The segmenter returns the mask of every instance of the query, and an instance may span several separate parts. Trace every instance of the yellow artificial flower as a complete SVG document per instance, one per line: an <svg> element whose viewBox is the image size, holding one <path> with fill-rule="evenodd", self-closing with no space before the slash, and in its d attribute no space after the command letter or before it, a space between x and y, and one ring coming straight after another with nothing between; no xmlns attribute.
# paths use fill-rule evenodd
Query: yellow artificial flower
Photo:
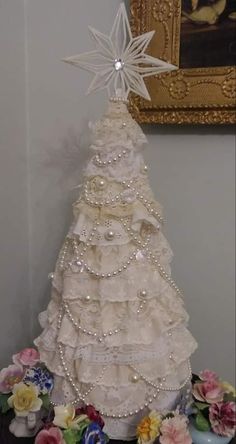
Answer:
<svg viewBox="0 0 236 444"><path fill-rule="evenodd" d="M234 387L229 383L226 381L222 381L221 386L222 384L222 387L225 392L225 393L230 394L232 394L235 398L236 396L236 391L235 387Z"/></svg>
<svg viewBox="0 0 236 444"><path fill-rule="evenodd" d="M137 430L138 440L139 444L152 442L158 437L160 433L161 419L160 415L156 412L152 411L148 416L144 417L138 426Z"/></svg>
<svg viewBox="0 0 236 444"><path fill-rule="evenodd" d="M63 429L74 428L78 428L80 422L85 421L83 420L88 419L87 415L81 415L76 418L74 417L76 416L75 409L72 405L64 405L66 406L60 405L62 406L58 406L54 407L54 410L55 416L53 421L54 425L58 426L58 427Z"/></svg>
<svg viewBox="0 0 236 444"><path fill-rule="evenodd" d="M36 412L40 410L42 405L42 400L38 397L39 393L38 388L32 384L31 385L27 385L22 382L18 383L20 384L15 384L12 391L13 392L12 396L8 398L8 403L10 407L14 409L17 416L28 416L29 412Z"/></svg>

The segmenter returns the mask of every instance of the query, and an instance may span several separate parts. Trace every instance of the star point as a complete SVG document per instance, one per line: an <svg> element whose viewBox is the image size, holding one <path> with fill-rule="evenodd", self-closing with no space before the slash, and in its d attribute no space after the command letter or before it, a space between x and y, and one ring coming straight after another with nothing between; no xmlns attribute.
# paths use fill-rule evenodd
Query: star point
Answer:
<svg viewBox="0 0 236 444"><path fill-rule="evenodd" d="M63 61L95 74L87 92L90 93L103 89L107 89L109 95L114 96L118 95L127 100L130 91L150 101L151 99L143 78L176 69L178 67L159 59L151 56L145 53L148 46L156 31L151 31L133 38L126 10L125 5L121 3L111 31L110 35L106 35L97 30L89 25L89 32L96 46L96 50L65 58Z"/></svg>

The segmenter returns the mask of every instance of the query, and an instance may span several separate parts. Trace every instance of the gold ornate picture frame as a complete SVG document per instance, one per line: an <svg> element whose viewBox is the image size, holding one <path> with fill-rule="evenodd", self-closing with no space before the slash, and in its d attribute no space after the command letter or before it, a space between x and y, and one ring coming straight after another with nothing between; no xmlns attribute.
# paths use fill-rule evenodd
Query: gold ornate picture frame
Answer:
<svg viewBox="0 0 236 444"><path fill-rule="evenodd" d="M191 48L191 40L182 34L183 15L182 14L183 0L131 0L131 22L133 34L137 35L155 29L156 33L149 47L150 54L180 67L178 70L146 79L152 101L149 102L139 97L131 96L131 111L136 120L140 123L185 124L231 124L236 123L236 68L231 62L232 66L206 66L202 68L181 68L181 54L185 42L190 48L190 55L192 55ZM201 47L206 65L208 60L204 43ZM203 28L195 24L192 33L202 32ZM209 30L217 29L218 24L209 25ZM217 45L215 57L222 55ZM196 42L200 42L200 33L194 37ZM235 26L234 20L230 21L228 26ZM222 38L225 33L221 31Z"/></svg>

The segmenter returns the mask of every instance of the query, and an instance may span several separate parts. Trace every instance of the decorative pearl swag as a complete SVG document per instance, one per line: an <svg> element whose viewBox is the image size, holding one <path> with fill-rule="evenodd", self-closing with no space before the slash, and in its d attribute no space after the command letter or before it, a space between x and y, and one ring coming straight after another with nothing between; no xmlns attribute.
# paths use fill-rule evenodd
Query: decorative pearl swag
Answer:
<svg viewBox="0 0 236 444"><path fill-rule="evenodd" d="M132 382L136 383L141 379L156 390L151 396L149 396L145 403L138 408L133 411L126 412L121 412L117 414L111 414L105 411L100 412L103 416L107 417L118 418L125 418L133 415L143 410L147 407L157 398L161 391L179 391L187 385L191 378L192 372L190 362L188 362L189 369L189 373L187 377L184 382L180 385L176 387L171 386L166 388L163 384L166 380L165 376L162 379L163 382L158 385L151 381L138 370L136 366L130 365L128 366L135 372L132 378ZM70 403L73 405L78 405L81 401L88 405L89 405L89 400L87 403L86 399L87 397L101 380L108 366L103 366L102 371L93 384L91 384L89 388L85 393L81 393L79 388L77 387L76 383L67 366L62 344L58 342L57 346L60 359L63 370L66 378L72 388L76 393L76 399ZM58 330L60 330L62 321L63 313L63 309L60 309L57 326ZM56 403L52 403L55 406L59 405ZM172 356L169 358L172 359Z"/></svg>
<svg viewBox="0 0 236 444"><path fill-rule="evenodd" d="M111 198L104 200L94 200L89 197L89 181L86 182L84 186L83 195L85 202L91 206L97 207L104 206L108 206L116 204L123 202L124 191L128 190L134 193L136 197L145 207L149 213L156 217L158 221L162 224L164 223L164 219L161 214L158 213L154 207L153 209L152 203L141 193L132 185L139 179L137 177L136 179L132 179L128 181L122 181L121 184L124 188L124 190Z"/></svg>

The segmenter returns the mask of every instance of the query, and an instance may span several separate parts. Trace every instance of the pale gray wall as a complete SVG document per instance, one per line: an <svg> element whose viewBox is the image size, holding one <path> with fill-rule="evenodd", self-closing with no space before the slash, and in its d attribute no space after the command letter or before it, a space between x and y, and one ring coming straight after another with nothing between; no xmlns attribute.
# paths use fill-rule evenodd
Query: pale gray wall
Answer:
<svg viewBox="0 0 236 444"><path fill-rule="evenodd" d="M3 24L0 28L1 68L0 92L4 99L0 104L1 132L1 173L0 177L1 209L1 264L0 271L1 293L1 360L5 364L13 349L33 338L39 331L36 316L47 304L49 297L49 286L46 275L53 269L57 254L71 218L71 203L77 194L72 188L80 182L81 170L88 154L86 150L87 121L100 116L105 106L105 94L101 93L88 97L84 95L90 79L88 74L60 62L60 58L92 49L87 28L88 23L105 32L109 30L120 0L0 0L0 13ZM187 308L191 317L191 329L198 340L200 347L193 360L194 370L206 367L211 367L229 379L233 380L234 276L234 132L228 128L178 128L157 126L144 128L148 135L150 145L146 154L153 189L165 208L167 221L166 233L175 254L173 272L178 284L185 291Z"/></svg>

